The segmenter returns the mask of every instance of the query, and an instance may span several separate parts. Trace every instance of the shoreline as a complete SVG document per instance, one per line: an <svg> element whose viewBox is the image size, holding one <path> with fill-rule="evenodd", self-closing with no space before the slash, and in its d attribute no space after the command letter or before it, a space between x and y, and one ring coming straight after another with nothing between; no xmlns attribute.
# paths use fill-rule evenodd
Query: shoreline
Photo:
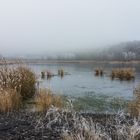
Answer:
<svg viewBox="0 0 140 140"><path fill-rule="evenodd" d="M47 127L47 126L50 122L48 121L50 116L45 118L46 114L47 113L32 112L28 112L24 110L20 111L11 112L6 114L4 113L0 113L0 139L3 140L9 140L13 139L16 140L23 139L36 140L34 139L40 140L44 139L48 140L62 140L62 134L63 128L65 124L65 119L63 117L61 119L63 120L64 119L64 121L61 122L57 121L53 123L52 123L50 127ZM109 132L111 127L113 130L111 133L112 138L115 134L114 133L115 131L113 127L112 127L114 123L115 125L114 119L115 121L114 116L116 115L106 114L100 114L85 113L81 114L78 114L83 117L87 120L91 120L89 119L91 118L94 124L100 124L104 127L106 127L106 131ZM72 125L69 127L73 128L73 123L70 121L73 121L73 117L71 113L68 113L67 115L68 123ZM54 119L53 117L49 119ZM113 139L111 140L115 140L117 139Z"/></svg>
<svg viewBox="0 0 140 140"><path fill-rule="evenodd" d="M102 63L106 64L104 63L109 64L140 64L140 60L124 61L114 61L108 60L110 61L104 60L106 61L94 60L49 60L33 59L8 59L5 61L1 61L0 59L0 65L4 65L6 61L6 64L10 64L9 65L22 63L29 64L43 64L58 63L58 64L65 63L99 63L104 64Z"/></svg>

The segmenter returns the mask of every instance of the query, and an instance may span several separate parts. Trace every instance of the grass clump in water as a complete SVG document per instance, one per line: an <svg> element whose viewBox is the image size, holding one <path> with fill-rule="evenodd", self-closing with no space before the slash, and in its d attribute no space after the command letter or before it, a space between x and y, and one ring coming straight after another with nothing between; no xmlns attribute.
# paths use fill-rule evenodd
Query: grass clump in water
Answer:
<svg viewBox="0 0 140 140"><path fill-rule="evenodd" d="M58 75L61 77L65 76L64 75L64 71L65 70L62 69L58 70Z"/></svg>
<svg viewBox="0 0 140 140"><path fill-rule="evenodd" d="M135 78L135 70L132 68L116 68L118 69L113 69L111 73L111 77L112 79L117 78L120 80L131 80Z"/></svg>
<svg viewBox="0 0 140 140"><path fill-rule="evenodd" d="M104 72L102 68L96 68L95 71L95 76L103 76L103 74Z"/></svg>
<svg viewBox="0 0 140 140"><path fill-rule="evenodd" d="M41 78L44 79L45 79L45 72L43 70L41 73Z"/></svg>

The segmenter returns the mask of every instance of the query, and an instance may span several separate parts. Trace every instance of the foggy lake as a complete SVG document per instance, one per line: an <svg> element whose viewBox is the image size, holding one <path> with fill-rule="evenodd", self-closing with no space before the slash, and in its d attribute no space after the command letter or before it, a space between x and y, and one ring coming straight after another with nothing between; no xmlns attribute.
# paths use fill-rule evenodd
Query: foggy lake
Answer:
<svg viewBox="0 0 140 140"><path fill-rule="evenodd" d="M140 66L137 64L128 64L130 65L122 64L111 64L85 63L50 63L46 64L30 64L30 66L35 72L39 77L40 85L41 88L44 88L51 89L55 95L56 94L62 95L72 100L76 108L76 109L84 111L99 111L104 112L109 111L111 112L119 109L123 109L127 102L128 102L134 99L133 91L140 81ZM114 68L126 67L130 67L130 66L136 69L136 76L135 80L129 81L121 81L117 79L112 80L110 77L111 70ZM41 71L50 71L55 74L57 74L58 70L58 69L62 69L70 75L66 75L62 78L58 76L55 76L50 79L41 79L40 77ZM94 70L98 67L102 67L104 70L105 74L101 77L95 76Z"/></svg>

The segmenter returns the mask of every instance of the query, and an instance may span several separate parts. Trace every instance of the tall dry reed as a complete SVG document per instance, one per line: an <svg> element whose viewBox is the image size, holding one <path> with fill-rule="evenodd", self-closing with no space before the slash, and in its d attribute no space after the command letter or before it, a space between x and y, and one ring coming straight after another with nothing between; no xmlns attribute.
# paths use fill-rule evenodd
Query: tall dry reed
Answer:
<svg viewBox="0 0 140 140"><path fill-rule="evenodd" d="M111 73L111 77L112 79L117 78L121 80L131 80L135 78L135 69L131 68L116 68L118 69L113 69Z"/></svg>
<svg viewBox="0 0 140 140"><path fill-rule="evenodd" d="M35 97L36 110L41 111L47 111L51 106L55 106L56 107L61 108L63 104L62 97L57 95L52 94L52 91L51 91L47 89L40 89L39 92Z"/></svg>

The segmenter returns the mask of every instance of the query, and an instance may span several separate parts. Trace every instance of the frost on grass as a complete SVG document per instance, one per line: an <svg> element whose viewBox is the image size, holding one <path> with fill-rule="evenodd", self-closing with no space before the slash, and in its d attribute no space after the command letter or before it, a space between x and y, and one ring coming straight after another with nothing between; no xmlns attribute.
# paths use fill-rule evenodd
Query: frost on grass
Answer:
<svg viewBox="0 0 140 140"><path fill-rule="evenodd" d="M105 119L106 121L105 123L104 119L100 121L94 121L96 120L100 120L100 114L99 116L95 118L94 114L89 117L88 115L86 116L78 113L73 110L67 109L60 109L53 107L51 107L46 113L45 115L38 120L36 127L36 131L38 131L48 129L54 132L54 131L60 134L63 140L139 140L140 138L140 122L134 118L131 118L129 114L125 114L124 112L118 112L117 114Z"/></svg>

